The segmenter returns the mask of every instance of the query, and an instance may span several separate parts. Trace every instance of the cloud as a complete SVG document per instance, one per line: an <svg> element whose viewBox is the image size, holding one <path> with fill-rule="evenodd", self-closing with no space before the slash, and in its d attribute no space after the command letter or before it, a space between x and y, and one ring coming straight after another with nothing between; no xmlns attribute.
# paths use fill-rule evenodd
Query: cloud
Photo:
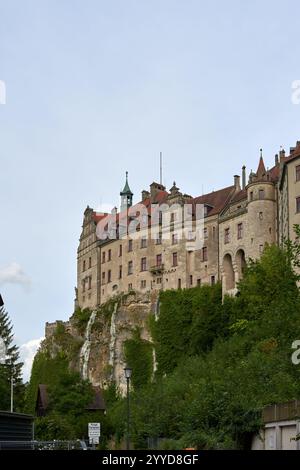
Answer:
<svg viewBox="0 0 300 470"><path fill-rule="evenodd" d="M22 268L18 263L14 262L12 262L12 263L2 268L0 268L0 285L9 283L12 284L17 284L22 285L22 286L27 288L30 286L31 282L30 278L25 274Z"/></svg>
<svg viewBox="0 0 300 470"><path fill-rule="evenodd" d="M23 376L24 382L28 381L30 378L31 370L34 357L39 347L41 342L44 338L42 337L40 338L31 340L24 344L20 346L20 356L23 363L24 361L23 372Z"/></svg>

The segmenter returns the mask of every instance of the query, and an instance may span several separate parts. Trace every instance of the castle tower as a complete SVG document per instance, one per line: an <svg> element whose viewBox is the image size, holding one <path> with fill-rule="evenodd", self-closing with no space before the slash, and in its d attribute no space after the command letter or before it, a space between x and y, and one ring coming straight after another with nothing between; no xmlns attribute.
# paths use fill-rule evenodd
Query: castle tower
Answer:
<svg viewBox="0 0 300 470"><path fill-rule="evenodd" d="M128 209L128 208L132 206L132 202L133 194L129 186L128 181L128 173L126 170L126 180L125 185L123 191L120 192L121 200L121 212Z"/></svg>
<svg viewBox="0 0 300 470"><path fill-rule="evenodd" d="M247 258L250 257L254 259L259 258L263 250L266 243L271 244L276 241L276 189L271 177L270 173L265 167L261 149L259 164L256 173L251 171L249 178L249 182L247 186L248 214L248 235Z"/></svg>

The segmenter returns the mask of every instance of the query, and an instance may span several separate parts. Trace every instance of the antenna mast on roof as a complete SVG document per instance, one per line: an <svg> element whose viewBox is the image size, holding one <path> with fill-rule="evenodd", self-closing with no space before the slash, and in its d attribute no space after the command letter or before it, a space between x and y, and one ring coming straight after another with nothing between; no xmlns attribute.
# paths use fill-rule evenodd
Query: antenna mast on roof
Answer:
<svg viewBox="0 0 300 470"><path fill-rule="evenodd" d="M162 152L160 152L160 183L162 186Z"/></svg>

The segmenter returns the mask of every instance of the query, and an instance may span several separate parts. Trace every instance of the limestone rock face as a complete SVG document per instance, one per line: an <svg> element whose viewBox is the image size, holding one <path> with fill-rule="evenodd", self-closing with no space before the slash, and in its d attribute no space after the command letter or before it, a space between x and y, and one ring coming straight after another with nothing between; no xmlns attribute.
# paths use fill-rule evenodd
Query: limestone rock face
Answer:
<svg viewBox="0 0 300 470"><path fill-rule="evenodd" d="M122 394L125 392L126 383L123 370L126 364L124 354L124 342L132 337L134 330L139 328L141 339L152 342L152 340L148 325L149 315L157 315L158 307L158 291L143 294L134 292L113 298L92 312L84 330L78 328L75 314L64 324L68 335L76 340L81 339L82 345L70 362L71 366L80 371L82 377L89 380L95 386L106 388L114 382ZM46 342L53 345L55 333L48 327L46 334Z"/></svg>

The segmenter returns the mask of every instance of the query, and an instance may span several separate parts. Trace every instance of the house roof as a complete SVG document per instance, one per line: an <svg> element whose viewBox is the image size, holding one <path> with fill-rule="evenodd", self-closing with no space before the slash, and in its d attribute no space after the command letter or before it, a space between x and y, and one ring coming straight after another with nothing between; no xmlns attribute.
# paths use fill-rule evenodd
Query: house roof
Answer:
<svg viewBox="0 0 300 470"><path fill-rule="evenodd" d="M196 204L203 204L211 206L212 208L208 213L209 217L211 215L218 214L225 206L225 205L229 200L234 190L234 186L230 186L195 198L192 201Z"/></svg>
<svg viewBox="0 0 300 470"><path fill-rule="evenodd" d="M85 408L88 410L104 410L106 409L102 391L99 387L93 387L94 395L92 402ZM38 387L38 392L36 404L36 409L41 408L45 411L47 410L49 404L47 388L47 385L43 384L39 384Z"/></svg>

